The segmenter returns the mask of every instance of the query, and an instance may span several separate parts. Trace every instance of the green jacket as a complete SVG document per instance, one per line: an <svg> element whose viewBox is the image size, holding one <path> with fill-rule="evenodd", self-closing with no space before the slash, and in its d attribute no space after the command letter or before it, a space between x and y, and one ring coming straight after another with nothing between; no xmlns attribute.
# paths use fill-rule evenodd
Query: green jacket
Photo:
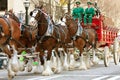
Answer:
<svg viewBox="0 0 120 80"><path fill-rule="evenodd" d="M85 14L92 14L93 17L95 15L95 11L93 7L89 8L86 8L85 10Z"/></svg>
<svg viewBox="0 0 120 80"><path fill-rule="evenodd" d="M77 19L77 17L80 21L82 18L83 13L84 15L84 9L81 7L76 7L78 8L74 8L72 12L72 15L74 19Z"/></svg>

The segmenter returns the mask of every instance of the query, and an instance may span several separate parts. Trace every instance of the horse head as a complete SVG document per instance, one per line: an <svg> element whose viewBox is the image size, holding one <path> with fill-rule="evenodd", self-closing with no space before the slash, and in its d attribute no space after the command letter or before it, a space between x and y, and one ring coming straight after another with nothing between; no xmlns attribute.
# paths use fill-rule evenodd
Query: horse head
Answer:
<svg viewBox="0 0 120 80"><path fill-rule="evenodd" d="M47 14L44 12L39 8L35 8L34 10L30 12L31 19L30 20L29 25L33 26L37 26L39 31L38 32L39 35L41 36L45 35L46 32L48 27L48 19L47 21L48 14Z"/></svg>
<svg viewBox="0 0 120 80"><path fill-rule="evenodd" d="M67 13L63 16L62 20L64 23L65 21L65 23L67 27L70 32L71 37L73 37L77 31L78 27L78 25L76 21L72 18L72 16Z"/></svg>

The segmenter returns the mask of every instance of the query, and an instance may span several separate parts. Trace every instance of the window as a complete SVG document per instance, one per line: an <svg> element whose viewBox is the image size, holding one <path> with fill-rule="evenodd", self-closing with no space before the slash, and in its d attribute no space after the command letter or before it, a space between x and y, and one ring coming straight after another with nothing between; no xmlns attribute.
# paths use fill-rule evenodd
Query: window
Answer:
<svg viewBox="0 0 120 80"><path fill-rule="evenodd" d="M7 10L7 0L0 0L0 11L4 11Z"/></svg>

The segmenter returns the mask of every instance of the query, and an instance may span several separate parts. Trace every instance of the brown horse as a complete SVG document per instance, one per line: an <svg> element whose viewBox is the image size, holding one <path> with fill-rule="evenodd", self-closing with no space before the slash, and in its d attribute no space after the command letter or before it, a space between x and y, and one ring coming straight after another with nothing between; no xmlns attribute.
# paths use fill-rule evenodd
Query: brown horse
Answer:
<svg viewBox="0 0 120 80"><path fill-rule="evenodd" d="M10 11L6 11L4 15L4 17L8 18L12 18L14 20L19 24L20 24L20 22L18 18L13 12L12 10L8 10Z"/></svg>
<svg viewBox="0 0 120 80"><path fill-rule="evenodd" d="M16 21L17 25L18 23L19 28L21 28L21 33L22 31L19 41L17 41L17 48L22 48L20 47L25 48L29 48L33 46L35 44L36 40L37 31L37 27L36 27L25 25L23 23L20 23L20 22L17 16L13 13L12 12L11 10L6 12L5 13L4 17L11 18L15 21ZM19 25L21 24L22 24L23 25ZM22 28L23 28L23 29L22 30Z"/></svg>
<svg viewBox="0 0 120 80"><path fill-rule="evenodd" d="M0 35L1 37L0 42L0 46L4 52L8 55L9 58L11 58L11 54L12 54L8 49L6 45L10 44L11 45L15 44L14 45L16 46L15 40L19 40L21 33L20 29L17 23L15 22L17 21L12 20L14 19L8 18L0 17Z"/></svg>
<svg viewBox="0 0 120 80"><path fill-rule="evenodd" d="M8 55L9 61L10 64L11 62L11 58L13 53L10 48L11 46L14 50L15 53L15 49L13 48L17 48L16 45L17 45L16 42L17 41L20 39L21 32L19 27L15 20L14 20L11 18L0 17L0 47L4 53ZM8 71L8 76L11 76L11 74L9 74L9 69ZM13 46L15 47L12 47Z"/></svg>
<svg viewBox="0 0 120 80"><path fill-rule="evenodd" d="M45 13L39 8L35 8L30 14L31 15L31 19L29 25L34 26L38 26L38 40L37 49L36 47L37 51L41 52L40 53L40 56L42 64L44 63L44 56L47 55L46 57L47 61L47 67L48 69L48 65L50 64L49 60L50 62L51 54L52 50L56 48L58 49L58 47L65 47L66 43L70 42L71 40L69 36L68 30L66 26L62 26L62 25L57 26L53 25L52 20L51 20L49 15ZM43 73L45 75L49 75L53 72L49 71L46 71L46 67L45 70Z"/></svg>
<svg viewBox="0 0 120 80"><path fill-rule="evenodd" d="M83 64L83 54L82 54L84 50L85 47L87 50L88 50L92 48L94 48L94 51L96 47L97 37L96 31L94 29L90 28L83 29L81 34L79 35L77 35L77 31L80 31L78 30L79 28L77 27L81 27L77 25L79 24L68 14L65 14L64 18L62 19L65 19L66 22L65 22L67 26L70 33L71 38L73 38L73 43L74 47L76 47L80 52L79 56L81 56L81 60Z"/></svg>
<svg viewBox="0 0 120 80"><path fill-rule="evenodd" d="M7 46L8 44L9 46L13 45L15 46L15 50L17 50L18 54L22 53L20 52L24 50L28 52L28 48L30 53L34 52L29 49L30 48L32 48L36 42L36 38L37 26L36 28L34 27L24 25L24 29L21 35L21 32L19 19L13 14L15 13L10 13L11 12L4 14L10 17L5 17L5 16L0 18L1 22L0 25L1 23L1 38L2 36L1 41L2 39L1 43L2 41L1 45L2 45L1 47L3 51L4 52L8 55L10 59L11 59L13 52L10 50L9 49ZM11 78L15 75L10 73L13 73L11 72L15 73L11 70L11 67L9 67L8 74L9 78ZM5 41L3 40L4 38L5 40ZM21 71L23 69L22 67ZM17 55L16 58L17 60ZM12 64L7 64L10 65ZM11 63L10 61L9 63ZM2 42L3 41L5 42ZM14 52L14 49L13 50ZM13 60L14 62L14 59ZM20 70L20 67L19 68Z"/></svg>

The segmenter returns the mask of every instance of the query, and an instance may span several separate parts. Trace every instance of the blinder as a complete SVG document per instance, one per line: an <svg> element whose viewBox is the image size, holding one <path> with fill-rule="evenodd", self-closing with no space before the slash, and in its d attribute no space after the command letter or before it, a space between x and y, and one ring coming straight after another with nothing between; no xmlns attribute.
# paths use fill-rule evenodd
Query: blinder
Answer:
<svg viewBox="0 0 120 80"><path fill-rule="evenodd" d="M30 15L32 18L33 13L31 10Z"/></svg>

